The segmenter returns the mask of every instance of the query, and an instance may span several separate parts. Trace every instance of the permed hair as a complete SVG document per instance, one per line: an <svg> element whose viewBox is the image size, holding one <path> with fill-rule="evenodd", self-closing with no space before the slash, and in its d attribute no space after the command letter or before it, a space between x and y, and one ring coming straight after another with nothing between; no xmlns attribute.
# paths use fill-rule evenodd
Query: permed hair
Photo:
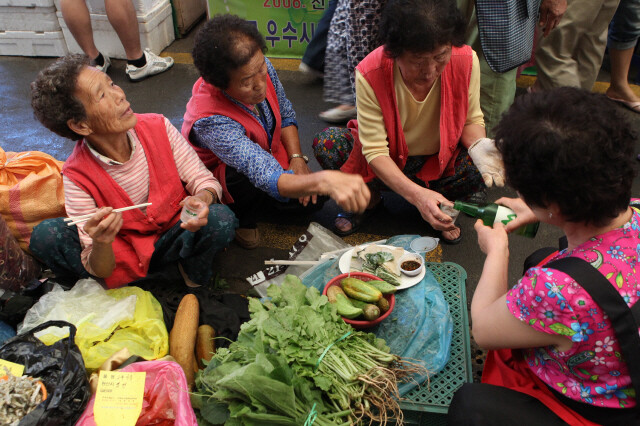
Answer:
<svg viewBox="0 0 640 426"><path fill-rule="evenodd" d="M205 81L220 89L224 90L228 88L230 80L231 72L247 64L252 57L259 51L266 53L267 47L264 39L255 25L237 16L229 14L217 15L212 19L205 23L195 36L194 47L192 53L194 64Z"/></svg>
<svg viewBox="0 0 640 426"><path fill-rule="evenodd" d="M628 207L633 179L636 174L634 144L636 136L630 124L614 103L602 95L575 88L565 87L519 97L505 114L496 129L497 147L502 154L508 183L516 190L529 205L543 207L556 204L565 218L572 222L604 226Z"/></svg>
<svg viewBox="0 0 640 426"><path fill-rule="evenodd" d="M83 137L70 129L67 124L68 120L82 121L87 118L84 106L74 95L79 74L90 62L86 55L76 54L62 57L39 72L34 82L31 83L31 103L35 118L47 128L60 136L76 141Z"/></svg>
<svg viewBox="0 0 640 426"><path fill-rule="evenodd" d="M395 59L406 51L418 53L431 52L440 46L448 44L459 47L464 44L466 25L461 13L453 0L390 0L385 7L382 14L379 34L380 44L384 44L384 51L390 57Z"/></svg>

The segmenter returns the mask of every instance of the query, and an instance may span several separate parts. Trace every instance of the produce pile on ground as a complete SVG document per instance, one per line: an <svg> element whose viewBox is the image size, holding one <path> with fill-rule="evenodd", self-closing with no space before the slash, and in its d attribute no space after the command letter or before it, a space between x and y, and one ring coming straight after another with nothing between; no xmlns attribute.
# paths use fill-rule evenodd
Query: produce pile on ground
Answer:
<svg viewBox="0 0 640 426"><path fill-rule="evenodd" d="M425 375L424 368L390 353L384 341L372 334L354 330L339 317L334 306L317 289L305 287L297 277L289 275L281 286L272 286L267 290L271 300L263 304L257 299L250 299L251 320L243 325L237 340L227 349L219 349L196 380L197 391L192 400L194 407L199 409L201 424L250 425L310 425L319 426L360 424L375 420L385 425L392 416L398 424L402 424L402 413L398 404L398 382L408 380L416 373Z"/></svg>

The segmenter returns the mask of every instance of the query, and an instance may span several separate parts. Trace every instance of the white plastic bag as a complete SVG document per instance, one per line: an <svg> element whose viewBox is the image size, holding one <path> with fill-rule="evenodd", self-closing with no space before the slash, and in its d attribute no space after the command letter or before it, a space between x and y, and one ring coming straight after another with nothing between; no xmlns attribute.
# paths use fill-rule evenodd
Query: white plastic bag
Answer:
<svg viewBox="0 0 640 426"><path fill-rule="evenodd" d="M99 283L92 279L84 279L77 282L71 290L65 291L59 285L55 285L53 290L43 296L27 313L22 324L18 328L18 334L24 333L41 324L50 320L60 320L72 323L79 329L83 324L90 323L102 329L109 329L120 322L134 319L137 297L133 295L118 300L109 295ZM36 334L38 338L48 335L56 336L57 339L65 337L68 333L66 329L51 327Z"/></svg>

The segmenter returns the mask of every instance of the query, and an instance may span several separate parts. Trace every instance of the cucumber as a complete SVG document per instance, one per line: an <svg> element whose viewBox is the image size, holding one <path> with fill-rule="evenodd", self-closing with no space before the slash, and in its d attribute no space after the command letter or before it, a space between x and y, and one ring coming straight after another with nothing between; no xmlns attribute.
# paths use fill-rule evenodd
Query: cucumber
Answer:
<svg viewBox="0 0 640 426"><path fill-rule="evenodd" d="M344 294L336 293L336 301L335 303L338 314L346 318L350 319L354 319L363 314L363 310L354 306L350 303L348 298Z"/></svg>
<svg viewBox="0 0 640 426"><path fill-rule="evenodd" d="M368 281L367 284L381 291L382 294L393 294L397 291L397 287L385 281L371 280L373 281Z"/></svg>
<svg viewBox="0 0 640 426"><path fill-rule="evenodd" d="M379 290L356 278L348 277L341 280L341 286L345 293L351 298L366 302L375 303L382 298L382 294Z"/></svg>
<svg viewBox="0 0 640 426"><path fill-rule="evenodd" d="M361 309L364 309L364 307L370 304L371 303L369 303L362 301L356 299L348 298L349 302L354 306Z"/></svg>

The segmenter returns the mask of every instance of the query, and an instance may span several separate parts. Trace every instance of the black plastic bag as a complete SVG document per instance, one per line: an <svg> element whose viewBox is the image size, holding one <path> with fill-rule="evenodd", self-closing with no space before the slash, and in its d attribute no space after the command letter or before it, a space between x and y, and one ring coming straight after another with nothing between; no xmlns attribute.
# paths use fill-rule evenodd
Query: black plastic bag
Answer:
<svg viewBox="0 0 640 426"><path fill-rule="evenodd" d="M40 378L47 390L48 398L40 404L19 422L19 426L45 426L74 425L81 415L90 398L90 390L83 360L80 352L74 341L76 332L75 325L62 321L50 321L36 327L28 332L7 340L0 350L0 359L20 364L25 366L24 375ZM51 326L64 327L69 327L69 336L49 346L40 341L34 334Z"/></svg>

